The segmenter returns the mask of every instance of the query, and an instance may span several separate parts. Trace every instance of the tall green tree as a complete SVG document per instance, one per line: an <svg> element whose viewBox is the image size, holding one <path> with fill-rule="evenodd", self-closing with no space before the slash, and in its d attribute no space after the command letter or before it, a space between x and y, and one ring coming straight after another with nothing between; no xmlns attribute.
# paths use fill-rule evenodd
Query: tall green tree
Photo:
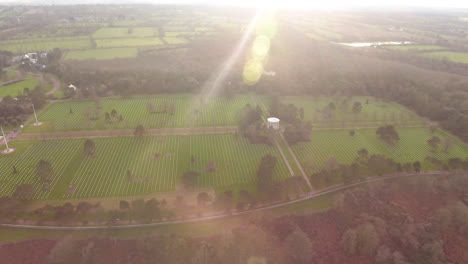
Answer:
<svg viewBox="0 0 468 264"><path fill-rule="evenodd" d="M378 128L376 131L377 136L381 139L389 144L395 144L400 138L398 133L393 125L386 125L388 126L383 126Z"/></svg>
<svg viewBox="0 0 468 264"><path fill-rule="evenodd" d="M87 139L84 144L84 151L86 155L91 156L95 156L96 154L96 149L94 141L90 139Z"/></svg>
<svg viewBox="0 0 468 264"><path fill-rule="evenodd" d="M36 176L43 182L49 180L53 173L53 171L52 164L49 162L41 159L38 163L36 167Z"/></svg>
<svg viewBox="0 0 468 264"><path fill-rule="evenodd" d="M307 234L300 229L301 228L297 228L285 238L284 245L288 253L289 258L291 259L291 263L309 263L312 257L312 244Z"/></svg>

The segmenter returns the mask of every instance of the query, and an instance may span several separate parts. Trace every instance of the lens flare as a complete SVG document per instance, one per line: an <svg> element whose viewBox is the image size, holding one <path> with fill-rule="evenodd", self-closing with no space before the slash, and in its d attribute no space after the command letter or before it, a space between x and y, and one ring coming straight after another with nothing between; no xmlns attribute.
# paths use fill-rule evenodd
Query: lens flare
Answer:
<svg viewBox="0 0 468 264"><path fill-rule="evenodd" d="M270 40L267 36L261 35L255 38L252 48L252 55L254 59L262 60L265 59L269 52L270 48Z"/></svg>
<svg viewBox="0 0 468 264"><path fill-rule="evenodd" d="M243 73L243 79L245 84L249 85L253 85L257 83L260 79L263 73L263 66L261 62L257 60L253 59L248 61L244 68Z"/></svg>

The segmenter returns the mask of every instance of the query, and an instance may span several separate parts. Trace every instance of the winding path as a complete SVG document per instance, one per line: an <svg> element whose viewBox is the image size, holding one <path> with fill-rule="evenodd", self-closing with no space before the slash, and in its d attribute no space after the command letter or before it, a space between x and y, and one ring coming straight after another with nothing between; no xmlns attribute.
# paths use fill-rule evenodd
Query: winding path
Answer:
<svg viewBox="0 0 468 264"><path fill-rule="evenodd" d="M446 174L446 172L436 171L428 172L394 175L384 177L374 178L359 182L343 186L337 187L332 189L314 193L310 193L305 197L295 200L273 205L267 206L246 211L236 212L229 214L222 214L183 220L179 220L162 222L143 224L118 225L110 226L40 226L32 225L10 224L0 224L1 227L24 229L55 230L84 230L117 229L124 229L148 227L164 226L188 223L202 222L249 214L255 212L271 209L283 207L296 203L317 198L328 194L344 190L358 186L374 182L392 179L420 176L431 176L429 175L437 176L442 174Z"/></svg>

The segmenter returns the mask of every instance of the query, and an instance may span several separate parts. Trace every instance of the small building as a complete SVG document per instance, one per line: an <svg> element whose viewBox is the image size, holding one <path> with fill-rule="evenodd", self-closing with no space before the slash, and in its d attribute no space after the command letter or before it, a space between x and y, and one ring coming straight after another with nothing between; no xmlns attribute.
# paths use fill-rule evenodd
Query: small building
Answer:
<svg viewBox="0 0 468 264"><path fill-rule="evenodd" d="M268 124L268 128L273 128L275 130L279 130L280 128L280 119L279 119L275 117L269 117L267 120Z"/></svg>
<svg viewBox="0 0 468 264"><path fill-rule="evenodd" d="M71 83L68 87L69 91L70 90L76 91L77 89L77 87L72 84Z"/></svg>

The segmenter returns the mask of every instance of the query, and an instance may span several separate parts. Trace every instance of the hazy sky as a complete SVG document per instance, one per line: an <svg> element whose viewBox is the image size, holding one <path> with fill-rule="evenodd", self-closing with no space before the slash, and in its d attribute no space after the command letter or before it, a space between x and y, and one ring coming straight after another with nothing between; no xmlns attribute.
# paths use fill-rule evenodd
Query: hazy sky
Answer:
<svg viewBox="0 0 468 264"><path fill-rule="evenodd" d="M307 7L312 8L328 8L348 6L404 6L439 7L459 7L468 8L468 0L0 0L0 3L19 3L23 4L27 3L38 4L54 4L89 3L120 3L124 2L131 3L143 3L141 2L164 3L209 4L221 5L222 4L228 5L249 6L272 7L290 7L303 8Z"/></svg>

